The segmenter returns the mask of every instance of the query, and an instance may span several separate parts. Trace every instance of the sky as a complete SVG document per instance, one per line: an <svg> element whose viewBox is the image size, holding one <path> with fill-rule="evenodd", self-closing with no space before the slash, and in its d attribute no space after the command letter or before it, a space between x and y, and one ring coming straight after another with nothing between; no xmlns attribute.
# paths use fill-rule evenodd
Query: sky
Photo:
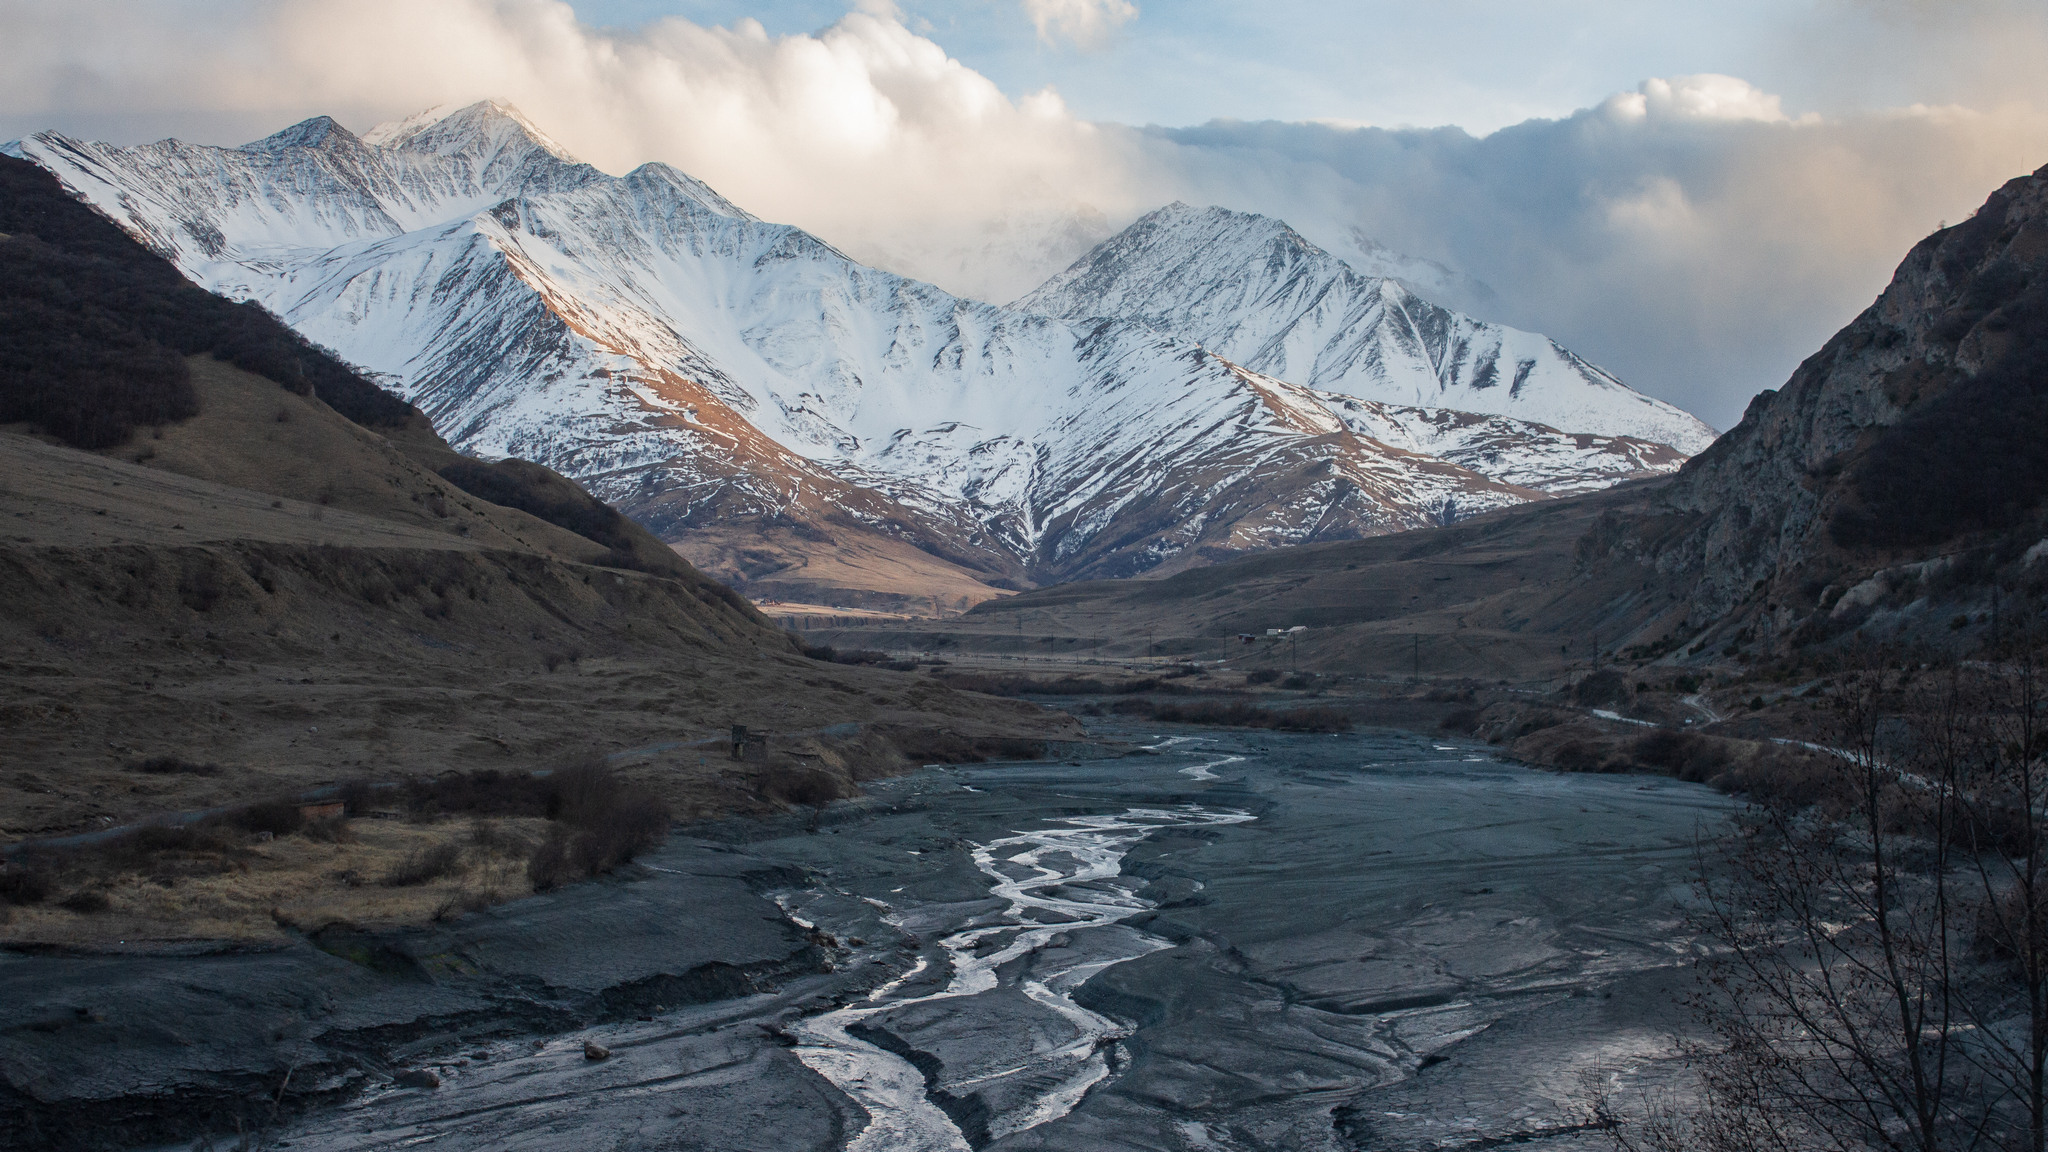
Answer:
<svg viewBox="0 0 2048 1152"><path fill-rule="evenodd" d="M1908 247L1939 225L1965 218L1997 186L2048 161L2048 4L2010 0L1431 0L952 0L0 0L0 141L47 129L126 144L165 137L234 145L320 113L359 131L434 104L506 98L579 156L612 173L657 159L690 171L758 215L803 226L858 258L982 299L1013 299L1146 211L1177 199L1275 215L1340 255L1369 241L1448 265L1467 279L1442 302L1549 336L1635 385L1725 429L1881 290Z"/></svg>

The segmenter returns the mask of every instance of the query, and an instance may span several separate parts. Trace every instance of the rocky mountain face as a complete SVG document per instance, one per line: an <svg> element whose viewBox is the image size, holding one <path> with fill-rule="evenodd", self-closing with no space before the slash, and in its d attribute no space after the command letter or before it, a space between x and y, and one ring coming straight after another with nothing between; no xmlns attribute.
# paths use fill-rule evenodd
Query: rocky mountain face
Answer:
<svg viewBox="0 0 2048 1152"><path fill-rule="evenodd" d="M1543 338L1479 323L1425 303L1394 281L1364 276L1271 221L1173 207L1124 232L1015 308L997 308L859 264L801 230L758 220L691 177L656 163L615 178L577 162L511 109L491 102L384 126L358 138L322 117L237 149L162 142L126 149L45 134L11 145L206 287L257 302L421 408L458 450L479 456L522 456L572 476L750 595L953 610L1030 583L1167 571L1246 550L1396 531L1676 465L1713 435L1696 421L1633 392Z"/></svg>
<svg viewBox="0 0 2048 1152"><path fill-rule="evenodd" d="M1971 219L1928 236L1911 250L1880 298L1799 367L1783 388L1758 395L1737 426L1682 470L1660 503L1687 525L1676 542L1645 551L1663 569L1684 574L1693 586L1691 623L1701 627L1744 606L1764 636L1808 626L1809 637L1851 622L1881 598L1910 603L1926 583L1983 583L2002 573L2009 587L2041 574L2042 504L2048 493L2048 233L2048 167L2002 186Z"/></svg>

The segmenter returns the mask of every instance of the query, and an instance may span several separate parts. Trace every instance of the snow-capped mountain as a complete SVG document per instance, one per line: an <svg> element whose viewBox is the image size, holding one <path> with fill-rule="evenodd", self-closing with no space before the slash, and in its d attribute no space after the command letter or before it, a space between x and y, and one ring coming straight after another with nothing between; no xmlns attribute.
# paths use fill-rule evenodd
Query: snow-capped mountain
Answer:
<svg viewBox="0 0 2048 1152"><path fill-rule="evenodd" d="M460 450L533 459L573 476L752 594L959 606L1021 583L1166 570L1248 548L1393 531L1678 463L1673 442L1416 408L1291 384L1155 322L1079 308L1074 319L982 304L858 263L796 228L759 221L693 178L656 163L615 178L575 161L507 106L487 103L380 127L360 138L322 117L237 149L164 142L126 149L43 133L6 149L37 162L210 289L257 301L421 407ZM1074 298L1053 284L1036 298Z"/></svg>
<svg viewBox="0 0 2048 1152"><path fill-rule="evenodd" d="M1103 316L1144 320L1255 371L1329 392L1392 404L1499 415L1575 432L1637 437L1695 454L1714 439L1715 431L1684 411L1641 394L1543 336L1475 320L1423 300L1392 277L1367 275L1310 242L1279 220L1217 208L1196 209L1178 202L1150 213L1014 304L1020 310L1078 320Z"/></svg>

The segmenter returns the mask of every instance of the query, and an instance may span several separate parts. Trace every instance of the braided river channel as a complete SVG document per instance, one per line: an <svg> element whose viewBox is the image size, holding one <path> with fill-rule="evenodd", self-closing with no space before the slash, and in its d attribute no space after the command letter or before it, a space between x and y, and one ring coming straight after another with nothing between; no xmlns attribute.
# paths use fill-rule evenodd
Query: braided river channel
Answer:
<svg viewBox="0 0 2048 1152"><path fill-rule="evenodd" d="M929 767L816 814L687 828L619 888L644 916L677 918L715 944L723 933L786 932L807 958L777 970L736 968L720 993L674 993L581 1031L486 1042L433 1093L375 1090L289 1126L282 1138L294 1148L848 1149L875 1152L981 1149L1418 1150L1529 1144L1549 1152L1608 1147L1589 1122L1589 1093L1660 1091L1674 1080L1673 1041L1697 946L1684 926L1696 842L1725 824L1733 803L1702 787L1646 777L1556 775L1504 761L1484 746L1388 730L1317 736L1180 728L1111 731L1141 749L1118 759ZM709 901L707 876L744 885L745 900ZM602 1063L573 1058L586 1036L615 1053Z"/></svg>

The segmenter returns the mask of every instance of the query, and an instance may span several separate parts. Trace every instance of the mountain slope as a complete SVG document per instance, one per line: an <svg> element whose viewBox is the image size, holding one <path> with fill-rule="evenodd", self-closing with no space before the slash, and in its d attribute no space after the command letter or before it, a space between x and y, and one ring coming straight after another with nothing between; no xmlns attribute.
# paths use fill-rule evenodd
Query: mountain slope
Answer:
<svg viewBox="0 0 2048 1152"><path fill-rule="evenodd" d="M2048 338L2048 166L1999 188L1970 220L1929 235L1911 250L1880 297L1799 367L1783 387L1757 396L1739 424L1674 475L1475 518L1440 531L1239 558L1160 581L1108 582L1031 592L944 624L845 641L1014 652L1025 645L1014 622L1028 615L1045 651L1123 656L1149 651L1260 659L1235 633L1304 625L1290 655L1305 667L1357 672L1547 679L1619 658L1714 664L1735 656L1761 662L1831 645L1888 644L1907 666L1928 650L1973 654L2048 630Z"/></svg>
<svg viewBox="0 0 2048 1152"><path fill-rule="evenodd" d="M1139 320L1062 320L983 305L856 263L797 229L758 221L690 177L656 164L615 179L575 162L507 107L486 103L353 136L320 118L237 150L163 142L127 150L44 134L14 146L212 289L254 299L417 404L462 452L526 457L568 474L757 597L793 594L887 607L889 598L962 606L1035 581L1133 574L1253 547L1390 532L1595 483L1673 455L1653 445L1498 420L1486 425L1294 387Z"/></svg>
<svg viewBox="0 0 2048 1152"><path fill-rule="evenodd" d="M1853 624L1875 601L1877 590L1857 587L1876 570L1898 570L1882 598L1905 604L1936 575L1952 585L1989 585L2021 586L2048 574L2024 558L2045 532L2048 491L2048 212L2048 167L2000 187L1969 220L1929 235L1911 250L1880 298L1803 363L1783 387L1757 396L1736 428L1684 470L1667 501L1671 510L1697 519L1683 552L1668 554L1698 576L1697 625L1744 607L1760 635L1787 634L1809 623ZM1906 571L1931 560L1936 569Z"/></svg>
<svg viewBox="0 0 2048 1152"><path fill-rule="evenodd" d="M1631 437L1671 446L1681 455L1694 454L1713 440L1713 430L1683 411L1640 394L1545 337L1474 320L1425 301L1393 279L1364 275L1275 219L1217 208L1197 209L1178 203L1153 211L1015 304L1021 310L1076 319L1107 316L1144 320L1254 370L1318 389L1390 404L1507 416L1577 433Z"/></svg>
<svg viewBox="0 0 2048 1152"><path fill-rule="evenodd" d="M40 419L0 426L0 715L8 734L8 772L0 781L0 840L102 827L109 822L271 796L361 775L548 766L568 757L708 739L740 722L802 742L829 725L864 724L863 771L904 762L890 750L940 726L967 737L1065 734L1067 725L1031 710L958 695L901 676L811 662L744 600L698 573L638 527L539 465L458 457L404 404L385 398L406 420L374 427L341 414L316 392L197 353L177 359L191 401L185 410L139 424L129 439L91 451L59 443ZM71 347L154 317L245 317L248 309L201 293L34 167L0 157L0 300L37 299ZM755 802L697 751L664 767L657 783L681 809L728 808ZM374 390L268 317L245 320L263 343ZM215 772L137 775L133 763L160 755L222 766ZM36 385L32 375L0 375L0 400Z"/></svg>

